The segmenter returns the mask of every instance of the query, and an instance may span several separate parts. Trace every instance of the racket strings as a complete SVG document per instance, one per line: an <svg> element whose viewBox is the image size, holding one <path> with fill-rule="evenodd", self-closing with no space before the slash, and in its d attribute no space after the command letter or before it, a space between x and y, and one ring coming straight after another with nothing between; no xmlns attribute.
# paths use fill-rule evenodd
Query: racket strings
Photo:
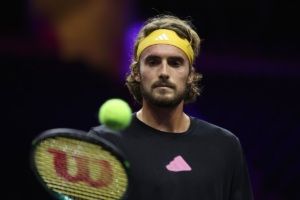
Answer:
<svg viewBox="0 0 300 200"><path fill-rule="evenodd" d="M35 158L34 158L38 173L46 184L49 189L61 194L68 196L73 199L83 200L114 199L120 199L126 191L128 183L128 178L121 162L111 153L100 146L87 142L69 138L57 137L55 138L47 139L39 143L39 144L36 148Z"/></svg>

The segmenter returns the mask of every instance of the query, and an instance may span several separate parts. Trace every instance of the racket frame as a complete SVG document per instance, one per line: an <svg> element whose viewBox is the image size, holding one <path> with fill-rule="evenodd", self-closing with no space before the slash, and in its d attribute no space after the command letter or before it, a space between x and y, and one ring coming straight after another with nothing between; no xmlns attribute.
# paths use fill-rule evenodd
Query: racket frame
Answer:
<svg viewBox="0 0 300 200"><path fill-rule="evenodd" d="M130 186L130 172L129 163L125 156L123 152L110 142L107 140L97 135L91 134L81 130L68 128L55 128L44 131L39 135L32 141L32 146L30 152L30 166L33 172L38 180L47 191L56 199L63 200L58 192L51 190L47 185L47 184L39 174L37 167L35 164L35 151L37 146L44 140L57 137L61 137L83 141L97 145L100 145L104 149L108 151L119 160L123 167L126 173L128 180L127 188L121 199L127 199L129 194ZM72 198L69 199L72 200ZM113 134L115 133L110 133Z"/></svg>

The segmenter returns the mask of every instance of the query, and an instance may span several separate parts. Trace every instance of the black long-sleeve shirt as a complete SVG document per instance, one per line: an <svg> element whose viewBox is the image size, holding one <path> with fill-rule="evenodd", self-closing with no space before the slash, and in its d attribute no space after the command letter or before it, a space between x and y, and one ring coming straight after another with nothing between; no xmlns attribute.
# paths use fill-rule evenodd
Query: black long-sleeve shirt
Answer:
<svg viewBox="0 0 300 200"><path fill-rule="evenodd" d="M234 134L227 130L202 120L191 117L191 124L189 128L186 132L177 134L160 131L148 126L139 120L134 116L131 126L121 133L108 133L100 126L91 129L90 133L96 134L107 139L121 149L127 157L130 164L131 180L131 189L129 195L129 200L233 200L249 200L253 199L252 191L246 163L241 145L238 138Z"/></svg>

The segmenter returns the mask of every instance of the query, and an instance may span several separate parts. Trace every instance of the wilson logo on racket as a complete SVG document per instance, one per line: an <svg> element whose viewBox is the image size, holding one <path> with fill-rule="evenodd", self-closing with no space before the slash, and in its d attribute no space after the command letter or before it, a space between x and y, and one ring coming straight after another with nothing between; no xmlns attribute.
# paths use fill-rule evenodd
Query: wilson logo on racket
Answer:
<svg viewBox="0 0 300 200"><path fill-rule="evenodd" d="M112 183L112 167L108 161L104 160L98 160L89 158L84 156L74 155L68 156L66 152L53 148L49 148L48 151L53 157L53 163L55 171L57 175L72 183L83 182L93 187L97 188L106 187ZM94 180L91 176L92 171L101 172L101 171L106 173L102 173L98 179ZM71 160L75 161L74 165L70 165ZM70 171L76 171L76 174L71 174Z"/></svg>

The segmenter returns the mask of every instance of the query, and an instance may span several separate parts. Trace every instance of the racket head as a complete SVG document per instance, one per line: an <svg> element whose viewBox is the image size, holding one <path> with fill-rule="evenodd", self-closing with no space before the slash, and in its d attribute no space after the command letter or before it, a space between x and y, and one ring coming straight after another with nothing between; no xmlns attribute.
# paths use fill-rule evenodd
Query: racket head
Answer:
<svg viewBox="0 0 300 200"><path fill-rule="evenodd" d="M36 176L45 189L56 198L62 200L94 200L105 199L109 200L118 199L127 199L129 188L129 163L120 149L101 137L87 134L86 132L80 130L65 128L54 129L46 130L33 140L30 158L31 163L31 167Z"/></svg>

